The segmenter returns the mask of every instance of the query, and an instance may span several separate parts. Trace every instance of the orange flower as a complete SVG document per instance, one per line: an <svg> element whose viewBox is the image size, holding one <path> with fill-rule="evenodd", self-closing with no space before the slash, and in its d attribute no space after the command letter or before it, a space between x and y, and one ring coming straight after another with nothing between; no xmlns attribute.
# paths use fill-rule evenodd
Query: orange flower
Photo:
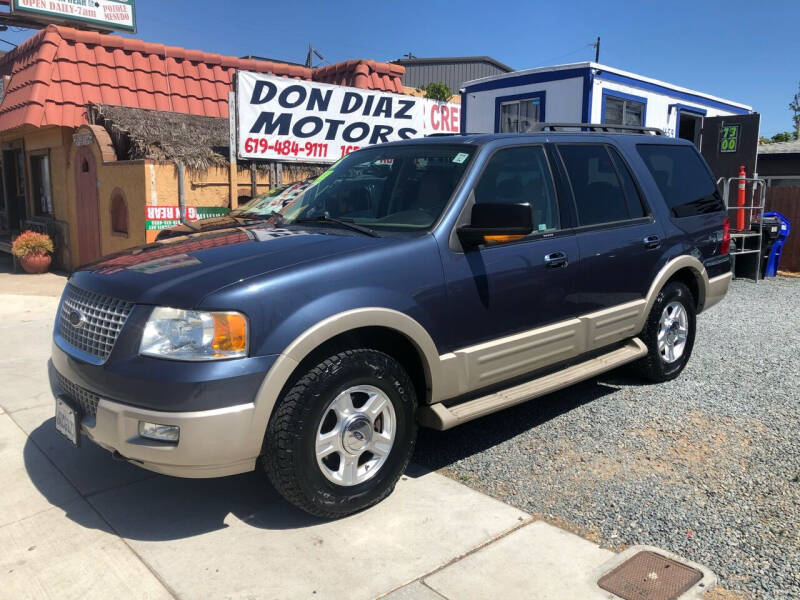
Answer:
<svg viewBox="0 0 800 600"><path fill-rule="evenodd" d="M33 255L45 254L54 252L53 240L47 235L28 230L18 236L12 243L12 253L16 256L20 258Z"/></svg>

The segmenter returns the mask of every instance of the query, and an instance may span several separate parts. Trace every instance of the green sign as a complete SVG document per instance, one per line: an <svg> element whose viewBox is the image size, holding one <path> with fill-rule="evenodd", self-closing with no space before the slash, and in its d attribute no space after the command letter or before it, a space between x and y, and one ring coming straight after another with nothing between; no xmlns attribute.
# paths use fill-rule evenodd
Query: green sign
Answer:
<svg viewBox="0 0 800 600"><path fill-rule="evenodd" d="M145 230L158 230L167 229L174 226L180 225L182 223L179 221L171 221L163 220L151 221L149 220L145 222Z"/></svg>
<svg viewBox="0 0 800 600"><path fill-rule="evenodd" d="M43 23L78 23L89 24L100 30L120 30L132 32L136 32L136 24L134 0L11 0L10 7L12 13L21 15L31 20Z"/></svg>
<svg viewBox="0 0 800 600"><path fill-rule="evenodd" d="M720 149L720 153L735 153L738 149L738 142L740 127L739 125L726 125L723 123L721 128Z"/></svg>
<svg viewBox="0 0 800 600"><path fill-rule="evenodd" d="M181 224L179 207L175 206L146 206L146 213L145 230L161 230L176 226ZM190 207L186 210L189 222L205 219L223 216L227 215L231 211L226 207Z"/></svg>

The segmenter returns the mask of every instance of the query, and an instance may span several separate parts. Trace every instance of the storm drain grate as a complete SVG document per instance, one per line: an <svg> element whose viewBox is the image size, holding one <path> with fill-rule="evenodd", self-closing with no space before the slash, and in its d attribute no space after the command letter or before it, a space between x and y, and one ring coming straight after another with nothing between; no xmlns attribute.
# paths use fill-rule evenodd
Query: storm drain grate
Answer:
<svg viewBox="0 0 800 600"><path fill-rule="evenodd" d="M626 600L674 600L701 580L703 576L702 572L650 551L640 551L598 580L598 586Z"/></svg>

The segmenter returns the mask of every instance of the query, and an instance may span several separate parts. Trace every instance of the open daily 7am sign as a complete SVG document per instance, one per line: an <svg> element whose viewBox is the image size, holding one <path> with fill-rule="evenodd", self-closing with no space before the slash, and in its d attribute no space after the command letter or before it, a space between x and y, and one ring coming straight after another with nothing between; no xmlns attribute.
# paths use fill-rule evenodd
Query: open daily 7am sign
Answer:
<svg viewBox="0 0 800 600"><path fill-rule="evenodd" d="M135 0L10 0L11 12L23 14L43 23L67 23L74 22L91 24L99 29L110 30L136 31L135 7Z"/></svg>
<svg viewBox="0 0 800 600"><path fill-rule="evenodd" d="M249 159L331 163L352 151L368 145L418 137L434 133L458 133L460 129L460 106L411 96L284 78L239 70L237 77L238 157Z"/></svg>

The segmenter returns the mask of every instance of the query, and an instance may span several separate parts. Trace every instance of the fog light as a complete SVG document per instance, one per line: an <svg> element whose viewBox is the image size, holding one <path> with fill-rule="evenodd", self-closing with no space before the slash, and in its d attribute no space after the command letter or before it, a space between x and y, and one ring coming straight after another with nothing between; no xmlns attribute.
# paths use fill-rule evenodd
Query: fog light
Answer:
<svg viewBox="0 0 800 600"><path fill-rule="evenodd" d="M167 425L152 423L143 421L139 421L139 435L142 437L160 441L179 442L180 429L179 426Z"/></svg>

